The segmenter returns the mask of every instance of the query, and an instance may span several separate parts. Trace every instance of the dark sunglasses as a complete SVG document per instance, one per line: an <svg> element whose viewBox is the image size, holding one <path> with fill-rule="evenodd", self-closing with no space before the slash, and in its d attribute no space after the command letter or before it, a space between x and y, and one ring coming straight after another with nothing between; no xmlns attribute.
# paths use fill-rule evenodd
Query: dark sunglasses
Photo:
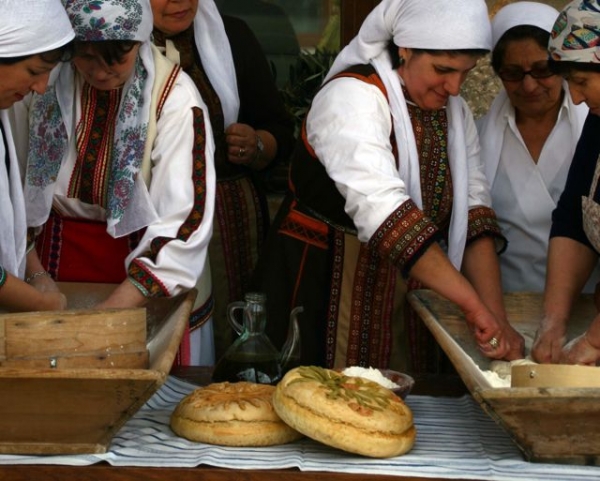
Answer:
<svg viewBox="0 0 600 481"><path fill-rule="evenodd" d="M533 79L544 79L556 75L550 68L547 62L542 63L544 64L534 64L533 68L527 71L520 68L505 68L499 70L498 75L502 80L512 82L519 82L523 80L526 75L530 75Z"/></svg>

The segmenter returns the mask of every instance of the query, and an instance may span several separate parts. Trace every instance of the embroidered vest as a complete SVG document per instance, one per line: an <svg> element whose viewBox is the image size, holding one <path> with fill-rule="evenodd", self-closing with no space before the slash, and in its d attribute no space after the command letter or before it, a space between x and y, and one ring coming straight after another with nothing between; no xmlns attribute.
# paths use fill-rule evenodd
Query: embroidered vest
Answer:
<svg viewBox="0 0 600 481"><path fill-rule="evenodd" d="M338 191L333 180L328 175L324 166L317 158L307 139L305 120L302 127L301 136L302 142L299 142L292 156L289 176L291 187L296 199L298 210L317 218L331 225L337 226L352 231L356 230L353 220L344 211L345 199ZM387 99L387 93L383 83L373 67L369 65L357 65L349 68L333 77L330 81L337 78L346 77L355 78L379 87ZM390 136L390 141L396 157L396 142L393 130Z"/></svg>

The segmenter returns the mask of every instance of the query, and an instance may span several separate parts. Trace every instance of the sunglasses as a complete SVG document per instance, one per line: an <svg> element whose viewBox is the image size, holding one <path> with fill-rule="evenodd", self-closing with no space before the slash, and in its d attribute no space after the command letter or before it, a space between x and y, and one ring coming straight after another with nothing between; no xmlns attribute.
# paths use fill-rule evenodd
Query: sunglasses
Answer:
<svg viewBox="0 0 600 481"><path fill-rule="evenodd" d="M499 70L498 75L502 80L510 82L519 82L523 80L526 75L530 75L533 79L544 79L556 75L550 68L547 62L541 62L533 65L532 69L526 71L520 68L516 67L503 68Z"/></svg>

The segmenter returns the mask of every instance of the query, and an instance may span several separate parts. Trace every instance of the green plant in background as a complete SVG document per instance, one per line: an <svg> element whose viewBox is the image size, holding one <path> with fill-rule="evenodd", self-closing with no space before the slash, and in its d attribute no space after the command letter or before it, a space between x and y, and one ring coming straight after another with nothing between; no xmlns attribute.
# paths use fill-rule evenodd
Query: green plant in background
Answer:
<svg viewBox="0 0 600 481"><path fill-rule="evenodd" d="M313 98L330 68L338 52L321 50L317 48L312 52L301 52L296 61L290 68L289 78L284 87L280 90L285 104L288 110L294 119L295 123L295 131L296 137L298 137L303 120L309 108Z"/></svg>

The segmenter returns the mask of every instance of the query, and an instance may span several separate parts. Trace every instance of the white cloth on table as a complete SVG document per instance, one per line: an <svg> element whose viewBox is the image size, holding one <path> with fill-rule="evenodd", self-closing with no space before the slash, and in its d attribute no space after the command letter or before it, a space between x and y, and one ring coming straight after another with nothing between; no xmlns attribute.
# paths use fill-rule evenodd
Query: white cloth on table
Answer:
<svg viewBox="0 0 600 481"><path fill-rule="evenodd" d="M329 472L409 476L426 478L439 477L450 479L484 479L494 481L596 481L600 476L600 467L525 462L518 449L507 434L468 396L453 398L408 395L407 402L413 412L417 431L416 444L410 452L402 456L386 459L368 458L344 452L307 439L280 446L256 448L232 448L191 442L177 436L169 429L169 417L179 401L197 387L169 376L166 383L120 431L114 439L107 453L94 455L38 456L0 455L0 465L17 464L32 464L86 466L104 461L114 466L192 467L203 465L242 470L257 469L261 470L294 468L308 472Z"/></svg>

